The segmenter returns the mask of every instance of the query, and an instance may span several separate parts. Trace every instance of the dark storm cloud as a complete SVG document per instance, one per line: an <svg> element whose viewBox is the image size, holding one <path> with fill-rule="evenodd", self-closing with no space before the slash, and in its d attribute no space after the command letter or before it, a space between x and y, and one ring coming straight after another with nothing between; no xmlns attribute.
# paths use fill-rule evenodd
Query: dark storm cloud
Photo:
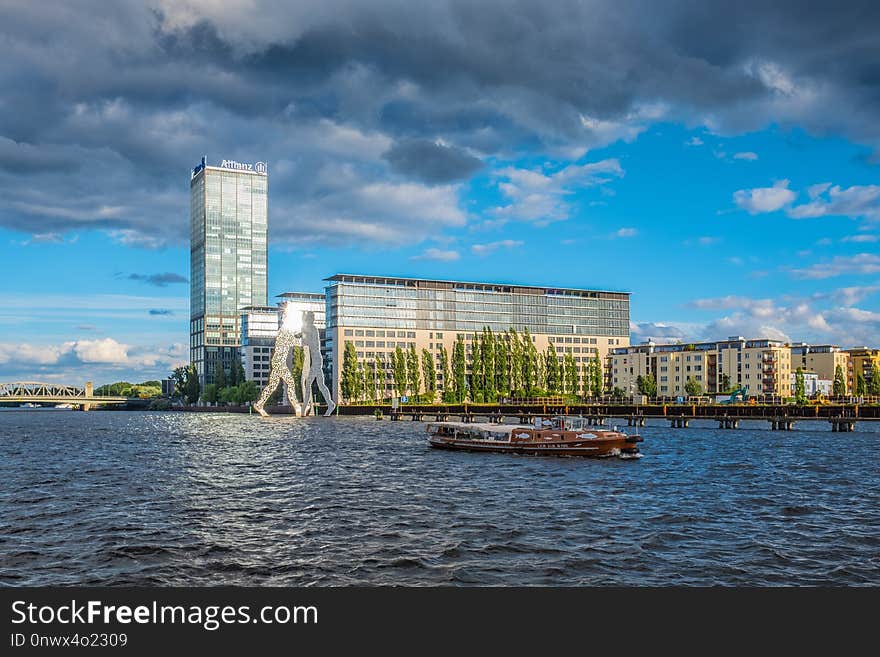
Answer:
<svg viewBox="0 0 880 657"><path fill-rule="evenodd" d="M445 183L467 178L482 167L482 162L461 149L430 141L413 139L395 143L383 156L390 163L393 170L406 176L416 178L430 184Z"/></svg>
<svg viewBox="0 0 880 657"><path fill-rule="evenodd" d="M187 283L188 279L185 277L174 273L166 272L167 273L145 274L131 273L127 278L131 280L141 281L159 287L165 287L170 284ZM151 312L153 314L160 314Z"/></svg>
<svg viewBox="0 0 880 657"><path fill-rule="evenodd" d="M210 3L191 0L7 3L0 7L0 37L5 45L0 67L0 226L36 234L97 227L125 244L153 247L187 240L188 172L201 156L270 162L273 240L387 242L404 233L414 240L464 222L454 183L474 173L478 162L528 151L575 159L591 148L634 136L653 121L679 121L731 134L775 124L801 126L815 134L838 134L880 150L880 4L875 2L721 1L655 3L644 0L561 1L552 3L483 1L381 2ZM411 232L412 211L428 202L439 210Z"/></svg>

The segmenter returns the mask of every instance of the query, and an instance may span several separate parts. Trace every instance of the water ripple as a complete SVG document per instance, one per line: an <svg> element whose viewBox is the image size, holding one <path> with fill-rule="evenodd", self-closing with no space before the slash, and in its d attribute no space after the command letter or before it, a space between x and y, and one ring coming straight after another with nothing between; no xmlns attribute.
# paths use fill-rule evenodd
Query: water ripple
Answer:
<svg viewBox="0 0 880 657"><path fill-rule="evenodd" d="M269 419L223 414L0 411L0 546L0 584L11 585L685 585L879 585L880 577L880 427L862 426L844 440L821 423L801 423L810 431L770 432L757 423L732 432L701 425L678 431L658 426L643 428L645 459L596 461L437 452L426 448L423 424L349 418Z"/></svg>

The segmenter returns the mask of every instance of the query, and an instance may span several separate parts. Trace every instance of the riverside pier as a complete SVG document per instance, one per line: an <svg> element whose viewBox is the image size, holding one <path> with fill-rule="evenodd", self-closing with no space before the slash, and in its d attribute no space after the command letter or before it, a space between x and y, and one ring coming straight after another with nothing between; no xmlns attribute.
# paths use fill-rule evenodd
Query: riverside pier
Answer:
<svg viewBox="0 0 880 657"><path fill-rule="evenodd" d="M825 421L833 432L853 432L857 422L880 422L880 406L862 406L858 404L834 405L745 405L741 406L719 405L644 405L614 404L550 406L461 404L463 405L403 405L396 408L385 405L365 405L340 407L339 415L380 415L394 421L435 421L458 420L465 422L487 421L496 423L515 422L530 424L536 419L559 415L576 415L585 417L591 426L604 426L612 420L634 427L645 427L649 420L665 422L670 428L689 428L692 421L699 420L716 422L719 429L736 430L746 421L767 422L773 431L791 431L797 429L797 423L803 421Z"/></svg>

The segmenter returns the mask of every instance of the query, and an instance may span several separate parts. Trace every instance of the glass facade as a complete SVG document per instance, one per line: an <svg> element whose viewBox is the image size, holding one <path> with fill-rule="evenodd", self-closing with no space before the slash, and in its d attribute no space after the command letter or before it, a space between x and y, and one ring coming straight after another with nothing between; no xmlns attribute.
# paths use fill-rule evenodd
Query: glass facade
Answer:
<svg viewBox="0 0 880 657"><path fill-rule="evenodd" d="M241 309L250 306L265 306L267 302L267 175L263 173L208 166L204 162L192 172L191 184L191 361L195 364L202 386L212 382L216 364L220 363L228 371L241 343Z"/></svg>
<svg viewBox="0 0 880 657"><path fill-rule="evenodd" d="M629 297L627 293L495 285L410 279L386 279L352 276L333 276L327 289L327 307L328 329L340 326L475 332L488 326L494 331L502 331L513 327L518 330L527 329L533 334L608 336L629 337Z"/></svg>
<svg viewBox="0 0 880 657"><path fill-rule="evenodd" d="M466 358L470 359L472 338L487 326L498 335L512 328L521 333L527 329L537 350L542 353L552 347L560 358L570 353L580 366L596 356L603 358L609 348L629 343L629 293L603 291L340 274L329 278L325 292L327 324L326 361L335 396L340 394L341 354L346 342L352 342L359 362L378 362L381 370L379 389L390 396L392 388L390 357L396 348L426 351L435 357L440 368L442 349L451 354L457 338L465 342ZM438 390L447 384L438 376Z"/></svg>

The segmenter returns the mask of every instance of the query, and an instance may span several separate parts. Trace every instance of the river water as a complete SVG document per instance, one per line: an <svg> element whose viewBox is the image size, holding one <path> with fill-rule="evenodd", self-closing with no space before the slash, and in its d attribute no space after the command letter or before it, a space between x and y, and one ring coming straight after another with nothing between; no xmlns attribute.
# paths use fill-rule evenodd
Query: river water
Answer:
<svg viewBox="0 0 880 657"><path fill-rule="evenodd" d="M634 461L569 459L447 452L427 448L424 423L377 421L371 418L273 418L228 414L38 411L0 411L0 585L879 585L880 573L880 427L861 422L856 433L832 433L826 423L800 423L794 432L772 432L765 423L745 423L745 428L724 431L696 421L687 429L670 429L659 422L642 429L644 458Z"/></svg>

